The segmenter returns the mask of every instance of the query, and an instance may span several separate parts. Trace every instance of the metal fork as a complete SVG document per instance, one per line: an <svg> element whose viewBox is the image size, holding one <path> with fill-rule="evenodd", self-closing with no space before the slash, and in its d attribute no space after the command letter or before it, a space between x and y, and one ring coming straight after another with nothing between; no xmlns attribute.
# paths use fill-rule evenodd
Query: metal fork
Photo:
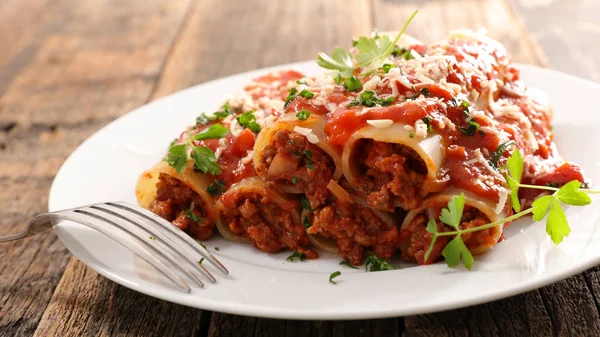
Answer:
<svg viewBox="0 0 600 337"><path fill-rule="evenodd" d="M100 232L111 238L153 266L181 289L186 292L190 292L191 288L180 276L159 259L166 261L171 265L181 274L185 275L200 287L205 286L196 273L202 274L215 284L216 280L202 264L203 260L207 260L226 276L228 271L219 260L215 257L203 246L166 220L155 214L138 206L123 202L106 202L65 210L37 215L30 221L26 230L21 233L7 236L0 236L0 243L12 241L31 236L47 230L58 224L60 220L70 220L84 225ZM127 244L123 237L116 235L106 227L117 228L142 246ZM193 257L193 251L204 257L200 261Z"/></svg>

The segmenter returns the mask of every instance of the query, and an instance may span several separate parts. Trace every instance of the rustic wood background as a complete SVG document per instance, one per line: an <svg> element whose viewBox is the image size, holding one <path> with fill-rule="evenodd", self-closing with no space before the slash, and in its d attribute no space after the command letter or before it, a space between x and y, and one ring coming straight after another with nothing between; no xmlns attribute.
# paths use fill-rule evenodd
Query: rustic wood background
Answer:
<svg viewBox="0 0 600 337"><path fill-rule="evenodd" d="M0 5L0 234L19 232L34 214L47 210L47 196L52 179L65 158L91 133L138 106L183 88L226 75L282 63L313 59L319 50L329 51L334 44L348 46L351 36L370 32L374 26L381 30L397 30L415 8L422 10L409 29L410 34L426 41L442 38L450 28L488 28L489 34L503 42L519 62L548 66L597 81L600 77L600 3L595 0L259 0L116 0L1 0ZM21 241L0 245L0 336L323 336L449 336L600 335L600 269L596 268L542 289L484 305L433 314L377 320L353 321L291 321L245 317L187 308L139 294L103 278L72 257L52 232Z"/></svg>

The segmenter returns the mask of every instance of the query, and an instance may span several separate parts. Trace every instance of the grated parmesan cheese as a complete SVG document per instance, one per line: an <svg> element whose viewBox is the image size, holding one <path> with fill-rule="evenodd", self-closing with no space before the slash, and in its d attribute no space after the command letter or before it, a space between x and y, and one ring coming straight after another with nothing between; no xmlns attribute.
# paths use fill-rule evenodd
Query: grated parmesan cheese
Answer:
<svg viewBox="0 0 600 337"><path fill-rule="evenodd" d="M244 164L246 164L252 161L253 159L253 150L248 150L248 151L247 155L243 158L241 159L241 163Z"/></svg>
<svg viewBox="0 0 600 337"><path fill-rule="evenodd" d="M367 120L366 122L376 128L386 128L390 127L393 123L393 120L389 119L380 119L378 120Z"/></svg>
<svg viewBox="0 0 600 337"><path fill-rule="evenodd" d="M508 198L509 192L507 189L503 188L502 188L499 193L499 200L494 210L494 211L496 214L500 214L505 207L506 202Z"/></svg>
<svg viewBox="0 0 600 337"><path fill-rule="evenodd" d="M428 128L426 124L421 120L420 119L416 121L414 127L415 131L415 135L422 138L426 138L428 133Z"/></svg>

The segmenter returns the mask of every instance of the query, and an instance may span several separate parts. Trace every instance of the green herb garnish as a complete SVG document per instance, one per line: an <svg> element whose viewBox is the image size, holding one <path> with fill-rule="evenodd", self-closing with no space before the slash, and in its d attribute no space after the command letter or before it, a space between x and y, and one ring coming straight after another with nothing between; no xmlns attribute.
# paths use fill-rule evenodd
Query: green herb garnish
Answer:
<svg viewBox="0 0 600 337"><path fill-rule="evenodd" d="M464 134L468 136L474 136L476 132L479 132L482 136L484 135L483 131L480 131L480 125L476 122L474 120L470 120L468 123L468 127L460 127L460 131Z"/></svg>
<svg viewBox="0 0 600 337"><path fill-rule="evenodd" d="M303 197L300 202L302 208L308 211L312 212L312 207L311 209L310 202L304 197Z"/></svg>
<svg viewBox="0 0 600 337"><path fill-rule="evenodd" d="M216 174L221 174L221 170L217 162L217 160L212 150L204 146L195 146L192 142L193 139L188 132L188 135L186 143L171 146L167 154L162 160L166 162L179 173L181 173L185 167L190 157L190 150L191 152L191 157L194 163L194 169L202 171L203 173Z"/></svg>
<svg viewBox="0 0 600 337"><path fill-rule="evenodd" d="M207 191L211 196L215 197L219 195L223 192L224 186L224 182L223 180L215 179L207 189Z"/></svg>
<svg viewBox="0 0 600 337"><path fill-rule="evenodd" d="M577 206L589 205L592 201L589 194L598 194L600 191L594 190L582 189L582 183L576 180L571 181L560 188L546 186L530 185L520 183L523 167L523 161L520 152L517 148L509 158L507 163L508 171L505 177L511 190L511 199L513 207L518 213L503 219L477 227L462 229L460 227L464 206L464 195L454 196L448 204L447 208L443 209L439 220L455 230L439 232L435 220L430 218L426 230L432 234L432 240L425 256L425 261L427 261L437 239L441 236L455 236L447 245L442 252L449 267L456 267L461 260L467 269L471 269L475 260L462 239L463 234L472 233L501 225L506 222L511 221L532 213L534 221L538 222L546 218L546 232L555 244L561 243L565 236L569 235L571 230L563 210L562 204ZM528 188L554 191L552 195L543 196L534 201L531 208L520 211L520 204L518 200L518 188Z"/></svg>
<svg viewBox="0 0 600 337"><path fill-rule="evenodd" d="M208 128L200 132L193 136L193 140L201 140L214 139L218 139L222 138L228 134L229 134L230 130L219 123L212 125Z"/></svg>
<svg viewBox="0 0 600 337"><path fill-rule="evenodd" d="M359 269L359 268L354 266L347 261L345 260L343 260L339 262L339 265L343 265L349 267L353 269Z"/></svg>
<svg viewBox="0 0 600 337"><path fill-rule="evenodd" d="M204 222L204 219L203 219L195 214L189 209L187 209L185 210L186 216L187 218L193 221L200 222Z"/></svg>
<svg viewBox="0 0 600 337"><path fill-rule="evenodd" d="M245 128L249 128L251 132L258 133L262 130L261 129L260 125L256 122L256 118L253 110L251 110L241 114L241 115L237 117L237 121Z"/></svg>
<svg viewBox="0 0 600 337"><path fill-rule="evenodd" d="M490 165L491 166L496 169L498 169L498 163L499 161L506 149L509 145L515 144L515 142L511 140L509 140L499 145L495 151L494 151L490 157L489 161Z"/></svg>
<svg viewBox="0 0 600 337"><path fill-rule="evenodd" d="M347 77L344 81L344 87L347 91L352 92L356 92L362 90L362 84L359 79L355 76L349 76L351 77Z"/></svg>
<svg viewBox="0 0 600 337"><path fill-rule="evenodd" d="M286 258L287 261L293 262L296 260L294 259L299 259L300 261L304 261L306 257L304 254L297 251L296 251Z"/></svg>
<svg viewBox="0 0 600 337"><path fill-rule="evenodd" d="M373 107L378 104L382 106L388 106L394 102L394 97L392 96L385 98L377 98L375 91L363 91L359 96L359 100L354 100L350 102L350 106L355 106L360 105L368 107Z"/></svg>
<svg viewBox="0 0 600 337"><path fill-rule="evenodd" d="M374 255L370 255L366 260L365 265L365 272L370 272L383 271L402 268L400 266L394 265L393 265L382 259Z"/></svg>
<svg viewBox="0 0 600 337"><path fill-rule="evenodd" d="M340 271L336 271L332 273L331 273L329 278L329 282L333 284L337 284L337 282L333 279L341 275L341 272Z"/></svg>
<svg viewBox="0 0 600 337"><path fill-rule="evenodd" d="M310 111L303 109L296 114L297 119L301 121L304 121L308 119L310 115Z"/></svg>
<svg viewBox="0 0 600 337"><path fill-rule="evenodd" d="M308 218L304 218L303 221L303 225L305 229L309 229L307 228L311 227L311 225Z"/></svg>
<svg viewBox="0 0 600 337"><path fill-rule="evenodd" d="M314 97L314 93L311 92L305 89L304 89L297 95L308 99L309 99Z"/></svg>

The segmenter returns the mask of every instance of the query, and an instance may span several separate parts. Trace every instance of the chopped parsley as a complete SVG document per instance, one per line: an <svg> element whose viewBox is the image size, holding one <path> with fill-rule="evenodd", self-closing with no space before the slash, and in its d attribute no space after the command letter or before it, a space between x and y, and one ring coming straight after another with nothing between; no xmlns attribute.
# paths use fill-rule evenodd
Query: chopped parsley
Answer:
<svg viewBox="0 0 600 337"><path fill-rule="evenodd" d="M291 181L293 184L297 184L298 182L298 178L297 177L293 177Z"/></svg>
<svg viewBox="0 0 600 337"><path fill-rule="evenodd" d="M222 106L220 111L217 111L212 114L208 115L206 113L202 113L201 115L196 118L196 123L200 125L204 125L209 123L209 122L217 120L218 121L223 119L232 114L234 114L234 112L231 108L229 101L228 101Z"/></svg>
<svg viewBox="0 0 600 337"><path fill-rule="evenodd" d="M307 167L312 170L316 170L316 166L315 168L313 161L312 163L312 160L309 160L307 163Z"/></svg>
<svg viewBox="0 0 600 337"><path fill-rule="evenodd" d="M303 197L300 202L302 208L308 211L312 212L312 207L311 209L310 202L304 197Z"/></svg>
<svg viewBox="0 0 600 337"><path fill-rule="evenodd" d="M432 118L431 116L426 116L421 119L427 126L428 132L428 134L433 133L433 128L431 124Z"/></svg>
<svg viewBox="0 0 600 337"><path fill-rule="evenodd" d="M397 66L394 64L387 64L387 63L383 65L382 68L385 73L389 73L389 72L391 68L395 68Z"/></svg>
<svg viewBox="0 0 600 337"><path fill-rule="evenodd" d="M302 85L306 85L306 82L304 82L300 80L296 80L296 83Z"/></svg>
<svg viewBox="0 0 600 337"><path fill-rule="evenodd" d="M215 251L220 251L220 248L218 247L214 247Z"/></svg>
<svg viewBox="0 0 600 337"><path fill-rule="evenodd" d="M219 195L223 192L224 186L224 182L223 180L215 179L207 189L207 191L211 196L215 197Z"/></svg>
<svg viewBox="0 0 600 337"><path fill-rule="evenodd" d="M286 101L284 105L284 108L288 108L287 107L290 103L296 96L298 92L298 90L294 87L292 87L287 97L286 96Z"/></svg>
<svg viewBox="0 0 600 337"><path fill-rule="evenodd" d="M355 76L350 76L344 80L344 87L347 91L352 92L356 92L362 90L363 86L359 79Z"/></svg>
<svg viewBox="0 0 600 337"><path fill-rule="evenodd" d="M370 272L383 271L402 268L400 266L394 265L393 265L382 259L374 255L370 255L366 260L365 265L365 272L369 271Z"/></svg>
<svg viewBox="0 0 600 337"><path fill-rule="evenodd" d="M382 106L386 106L392 104L394 101L394 97L392 96L385 98L378 98L374 91L369 90L367 91L363 91L359 96L359 100L354 100L350 102L350 106L355 106L360 105L368 107L373 107L378 104Z"/></svg>
<svg viewBox="0 0 600 337"><path fill-rule="evenodd" d="M427 87L423 87L425 88L420 89L420 93L424 96L426 97L430 97L431 95L428 88Z"/></svg>
<svg viewBox="0 0 600 337"><path fill-rule="evenodd" d="M154 236L150 236L149 239L152 240L156 240L156 237Z"/></svg>
<svg viewBox="0 0 600 337"><path fill-rule="evenodd" d="M200 222L204 222L204 219L203 219L195 214L189 209L187 209L185 210L186 216L187 218L193 221Z"/></svg>
<svg viewBox="0 0 600 337"><path fill-rule="evenodd" d="M286 258L287 261L293 262L297 259L301 260L299 261L303 261L307 258L306 257L304 254L297 251L296 251Z"/></svg>
<svg viewBox="0 0 600 337"><path fill-rule="evenodd" d="M507 147L516 143L512 140L509 140L499 145L495 151L494 151L490 157L489 161L490 165L491 166L496 169L498 169L498 163L500 159L504 153Z"/></svg>
<svg viewBox="0 0 600 337"><path fill-rule="evenodd" d="M312 159L313 159L312 152L310 149L306 149L304 152L304 154L307 158Z"/></svg>
<svg viewBox="0 0 600 337"><path fill-rule="evenodd" d="M343 265L349 267L353 269L357 269L359 268L352 265L347 261L345 260L343 260L339 262L339 265Z"/></svg>
<svg viewBox="0 0 600 337"><path fill-rule="evenodd" d="M305 229L309 229L307 228L311 227L311 225L308 218L304 218L303 221L303 225Z"/></svg>
<svg viewBox="0 0 600 337"><path fill-rule="evenodd" d="M198 262L198 264L200 264L201 265L205 259L203 256Z"/></svg>
<svg viewBox="0 0 600 337"><path fill-rule="evenodd" d="M410 134L409 132L409 138L414 138L415 134L411 132Z"/></svg>
<svg viewBox="0 0 600 337"><path fill-rule="evenodd" d="M460 131L464 134L468 136L474 136L477 131L482 136L484 135L483 131L480 130L480 125L472 119L468 122L468 127L460 127Z"/></svg>
<svg viewBox="0 0 600 337"><path fill-rule="evenodd" d="M304 121L308 119L310 115L310 111L303 109L296 114L297 119L301 121Z"/></svg>
<svg viewBox="0 0 600 337"><path fill-rule="evenodd" d="M304 89L297 95L308 99L309 99L314 97L314 93L311 92L305 89Z"/></svg>
<svg viewBox="0 0 600 337"><path fill-rule="evenodd" d="M333 284L337 284L337 282L333 280L337 277L341 275L341 273L340 271L336 271L332 273L331 273L329 278L329 282Z"/></svg>
<svg viewBox="0 0 600 337"><path fill-rule="evenodd" d="M237 121L245 128L249 128L251 132L258 133L262 130L261 129L260 125L256 122L256 118L253 110L251 110L241 114L241 115L237 117Z"/></svg>

